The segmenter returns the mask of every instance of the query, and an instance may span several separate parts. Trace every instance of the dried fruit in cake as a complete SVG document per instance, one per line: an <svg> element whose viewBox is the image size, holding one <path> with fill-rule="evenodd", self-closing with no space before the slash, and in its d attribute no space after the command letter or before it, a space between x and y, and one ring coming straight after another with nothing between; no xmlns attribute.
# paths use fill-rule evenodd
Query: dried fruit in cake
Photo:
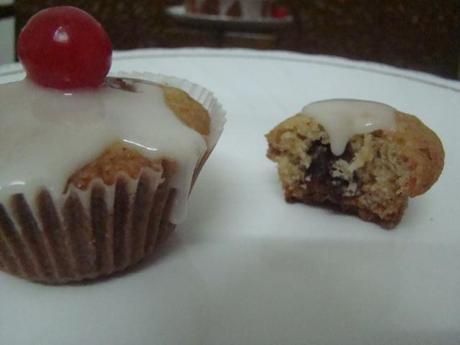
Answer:
<svg viewBox="0 0 460 345"><path fill-rule="evenodd" d="M307 204L324 204L358 216L365 220L375 222L387 228L393 228L400 222L409 198L425 193L437 180L443 169L444 153L441 141L435 133L414 116L400 112L386 105L374 102L355 100L330 100L313 103L304 108L303 112L283 121L266 135L269 146L267 156L277 164L279 176L283 186L286 200L290 202L303 202Z"/></svg>
<svg viewBox="0 0 460 345"><path fill-rule="evenodd" d="M68 64L42 64L37 71L26 64L27 76L24 80L0 85L0 189L0 270L35 281L57 284L106 276L130 267L154 252L176 226L185 219L189 194L200 170L216 144L223 129L224 113L219 103L208 90L184 80L160 75L135 72L115 77L105 77L107 65L89 78L84 75L92 71L91 61L79 56L88 53L81 42L72 42L72 47L66 47L78 55ZM40 12L37 17L54 27L57 34L62 33L60 28L69 26L72 40L85 40L84 32L90 19L92 28L99 32L89 16L76 9L65 7ZM23 39L23 62L29 57L31 40ZM51 84L43 80L49 72L54 78ZM44 27L28 25L23 33L32 28L39 31ZM28 38L42 35L33 31ZM102 60L108 63L109 52ZM70 66L71 74L65 69Z"/></svg>

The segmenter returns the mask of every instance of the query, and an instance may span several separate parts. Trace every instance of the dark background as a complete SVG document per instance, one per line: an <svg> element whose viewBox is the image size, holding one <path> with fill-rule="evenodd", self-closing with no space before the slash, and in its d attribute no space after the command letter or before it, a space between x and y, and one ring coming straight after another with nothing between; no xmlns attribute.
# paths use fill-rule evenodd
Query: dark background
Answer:
<svg viewBox="0 0 460 345"><path fill-rule="evenodd" d="M282 49L308 53L336 55L361 60L381 62L401 67L424 71L450 78L459 78L460 28L460 0L427 1L423 0L404 1L396 0L286 0L278 2L288 7L293 15L295 21L285 29L271 32L256 32L220 31L213 27L198 28L182 24L168 17L165 12L166 7L178 4L182 1L155 0L17 0L11 8L2 10L4 14L16 16L17 33L30 16L40 9L53 5L69 4L83 8L100 20L109 33L116 49L127 49L147 47L170 47L193 46L220 47L243 47L259 49Z"/></svg>

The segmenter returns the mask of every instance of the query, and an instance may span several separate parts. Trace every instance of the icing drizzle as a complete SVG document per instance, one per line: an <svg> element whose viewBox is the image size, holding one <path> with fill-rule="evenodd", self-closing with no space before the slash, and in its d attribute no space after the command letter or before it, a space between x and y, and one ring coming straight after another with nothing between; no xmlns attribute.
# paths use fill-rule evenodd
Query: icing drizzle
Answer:
<svg viewBox="0 0 460 345"><path fill-rule="evenodd" d="M56 199L61 196L67 180L74 172L90 161L96 158L108 147L116 142L123 141L127 147L134 148L150 159L171 158L179 165L178 173L173 178L172 184L177 190L176 205L170 220L175 223L180 223L184 219L186 212L185 207L195 166L207 150L206 141L201 135L181 122L165 102L163 89L158 85L133 81L134 91L111 87L103 87L96 91L79 91L75 93L66 92L39 87L27 80L0 85L0 146L0 202L5 203L11 194L22 193L30 200L41 188L47 188Z"/></svg>
<svg viewBox="0 0 460 345"><path fill-rule="evenodd" d="M331 150L334 155L339 156L344 152L348 142L354 135L371 133L377 130L395 130L396 126L395 118L396 110L389 106L382 103L368 101L349 99L332 99L312 103L303 108L302 113L312 118L321 125L325 129L329 136Z"/></svg>

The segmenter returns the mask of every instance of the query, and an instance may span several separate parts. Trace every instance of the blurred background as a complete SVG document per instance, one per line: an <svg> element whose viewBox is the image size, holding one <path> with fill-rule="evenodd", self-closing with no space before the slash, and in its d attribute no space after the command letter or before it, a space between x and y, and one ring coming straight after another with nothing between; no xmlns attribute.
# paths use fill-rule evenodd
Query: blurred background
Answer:
<svg viewBox="0 0 460 345"><path fill-rule="evenodd" d="M246 0L78 0L0 0L0 63L14 62L15 54L14 47L15 37L31 15L46 7L67 4L77 6L89 12L103 24L111 37L115 48L120 50L151 47L240 47L258 49L280 49L315 54L335 55L359 60L374 61L435 74L447 78L458 79L460 62L460 0L440 0L436 1L416 0L384 0L380 1L362 0L249 0L249 2L260 2L264 12L248 18L242 3Z"/></svg>

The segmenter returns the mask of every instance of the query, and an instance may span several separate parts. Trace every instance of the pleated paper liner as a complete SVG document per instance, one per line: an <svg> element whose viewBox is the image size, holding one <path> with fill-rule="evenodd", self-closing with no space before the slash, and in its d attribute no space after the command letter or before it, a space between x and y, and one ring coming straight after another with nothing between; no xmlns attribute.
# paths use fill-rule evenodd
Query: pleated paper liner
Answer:
<svg viewBox="0 0 460 345"><path fill-rule="evenodd" d="M118 78L130 78L155 83L161 85L177 88L183 90L192 98L203 106L208 112L211 119L211 124L210 133L207 139L208 149L208 154L212 151L221 135L226 121L226 114L220 103L212 92L200 85L191 82L185 79L145 72L117 72L119 73L112 74L111 77Z"/></svg>
<svg viewBox="0 0 460 345"><path fill-rule="evenodd" d="M60 284L107 276L133 265L153 253L174 229L176 225L170 222L170 216L174 202L175 190L171 187L167 161L161 171L144 170L137 180L121 174L113 186L106 185L100 180L93 181L87 190L83 191L71 186L65 195L54 198L50 192L44 189L38 194L35 200L28 200L21 194L12 195L8 204L0 204L0 270L31 280L52 284ZM219 103L209 91L188 81L159 75L135 73L121 76L139 78L182 89L206 108L211 117L211 134L207 137L208 151L196 166L192 186L195 181L203 165L216 144L225 124L225 113Z"/></svg>
<svg viewBox="0 0 460 345"><path fill-rule="evenodd" d="M113 186L106 186L99 181L93 183L87 191L70 190L62 201L55 200L47 190L40 191L34 209L23 196L19 194L12 196L10 207L0 204L0 268L9 273L39 282L58 284L109 275L133 265L154 252L157 247L176 226L169 221L175 191L169 186L169 178L164 178L163 173L146 170L136 181L122 175Z"/></svg>

